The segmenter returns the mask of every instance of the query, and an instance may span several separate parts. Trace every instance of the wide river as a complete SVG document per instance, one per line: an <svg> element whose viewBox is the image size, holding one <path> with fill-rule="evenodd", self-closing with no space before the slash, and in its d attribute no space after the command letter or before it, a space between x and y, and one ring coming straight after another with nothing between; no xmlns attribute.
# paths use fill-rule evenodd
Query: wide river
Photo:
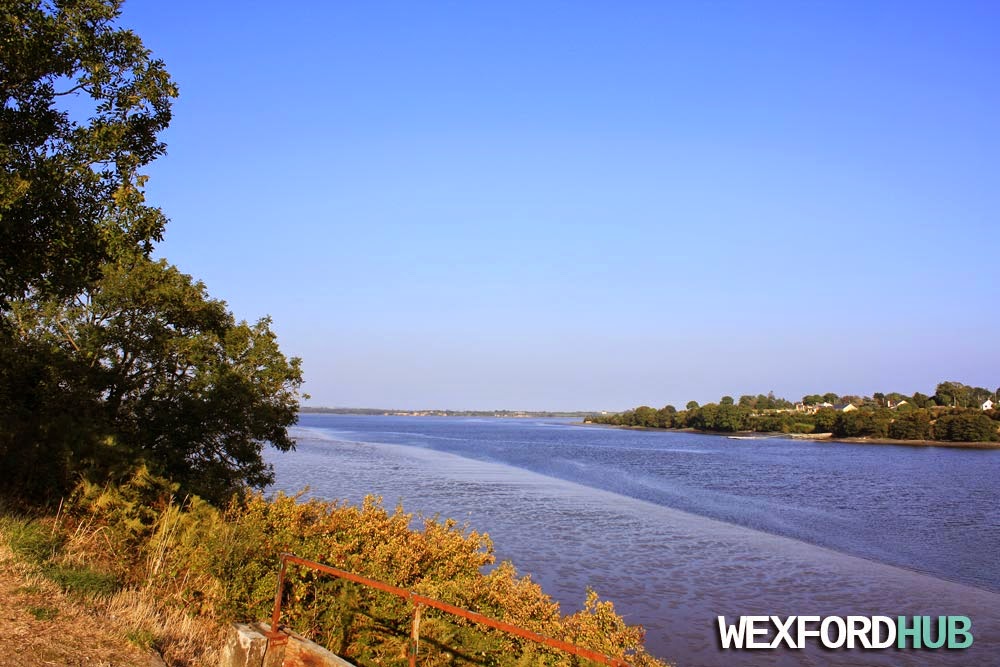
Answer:
<svg viewBox="0 0 1000 667"><path fill-rule="evenodd" d="M401 501L408 511L453 517L491 535L499 559L510 559L570 611L581 607L587 585L614 602L627 621L645 626L649 650L680 665L1000 665L1000 451L804 442L784 439L735 440L709 435L586 427L567 420L534 420L303 415L293 431L298 447L292 454L270 453L278 477L274 488L295 492L308 484L312 496L359 501L367 494L381 495L389 506ZM733 651L720 649L716 616L765 615L964 615L972 618L974 643L968 650L904 651L822 650Z"/></svg>

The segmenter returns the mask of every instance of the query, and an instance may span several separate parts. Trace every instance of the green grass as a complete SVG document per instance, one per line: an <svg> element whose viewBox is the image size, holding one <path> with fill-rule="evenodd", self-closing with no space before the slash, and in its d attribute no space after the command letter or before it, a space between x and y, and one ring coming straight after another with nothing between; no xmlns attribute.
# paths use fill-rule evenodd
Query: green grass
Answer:
<svg viewBox="0 0 1000 667"><path fill-rule="evenodd" d="M36 564L40 564L53 557L58 551L62 544L62 538L50 528L35 521L8 518L4 520L2 528L7 537L8 543L13 552L26 560Z"/></svg>
<svg viewBox="0 0 1000 667"><path fill-rule="evenodd" d="M42 621L49 621L55 619L59 612L57 608L42 606L31 606L28 610L31 615L37 620Z"/></svg>
<svg viewBox="0 0 1000 667"><path fill-rule="evenodd" d="M156 647L156 636L150 631L143 629L137 629L126 633L126 639L137 646L143 649L150 649Z"/></svg>
<svg viewBox="0 0 1000 667"><path fill-rule="evenodd" d="M87 567L77 567L53 564L45 567L42 572L44 576L56 583L65 591L88 597L103 595L110 595L121 589L121 583L116 576L94 570Z"/></svg>

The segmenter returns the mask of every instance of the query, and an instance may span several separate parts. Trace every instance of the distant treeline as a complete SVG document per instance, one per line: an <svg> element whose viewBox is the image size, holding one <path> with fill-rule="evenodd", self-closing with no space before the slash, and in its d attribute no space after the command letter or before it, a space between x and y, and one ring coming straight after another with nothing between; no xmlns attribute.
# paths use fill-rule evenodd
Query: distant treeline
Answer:
<svg viewBox="0 0 1000 667"><path fill-rule="evenodd" d="M556 418L560 417L575 418L585 418L598 414L593 411L576 411L570 412L548 411L527 411L505 410L480 411L472 410L441 410L437 409L413 410L362 408L300 407L299 412L303 414L333 414L358 415L427 416L484 417L535 418Z"/></svg>
<svg viewBox="0 0 1000 667"><path fill-rule="evenodd" d="M807 395L797 404L773 395L743 396L737 402L730 396L723 396L719 402L702 405L690 400L683 411L669 405L659 409L643 406L620 413L585 418L585 422L611 425L724 432L792 433L796 434L831 433L836 437L861 437L962 442L987 442L1000 440L1000 409L992 405L1000 392L953 382L941 382L932 396L917 392L911 395L897 393L876 393L871 396L839 396L833 393Z"/></svg>

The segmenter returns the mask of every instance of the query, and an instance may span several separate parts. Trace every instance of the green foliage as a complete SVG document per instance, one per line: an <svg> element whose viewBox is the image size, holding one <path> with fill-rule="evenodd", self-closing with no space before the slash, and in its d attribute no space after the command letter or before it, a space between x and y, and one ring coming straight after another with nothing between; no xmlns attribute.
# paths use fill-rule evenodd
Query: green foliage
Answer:
<svg viewBox="0 0 1000 667"><path fill-rule="evenodd" d="M936 439L940 440L958 442L988 442L1000 440L996 422L980 412L968 412L970 413L949 414L939 417L934 424L934 434Z"/></svg>
<svg viewBox="0 0 1000 667"><path fill-rule="evenodd" d="M126 639L130 642L142 649L146 650L154 648L156 643L156 636L148 630L142 629L138 629L127 632L126 635Z"/></svg>
<svg viewBox="0 0 1000 667"><path fill-rule="evenodd" d="M121 583L115 575L104 572L85 566L76 566L61 564L52 564L43 568L42 572L44 576L59 585L65 591L86 597L107 596L117 592L121 587Z"/></svg>
<svg viewBox="0 0 1000 667"><path fill-rule="evenodd" d="M986 388L969 386L959 382L947 381L938 384L933 399L937 406L971 408L979 408L986 399L994 396L993 392Z"/></svg>
<svg viewBox="0 0 1000 667"><path fill-rule="evenodd" d="M955 382L939 383L934 399L917 392L910 397L898 392L876 393L871 398L856 396L839 397L832 393L803 396L804 409L774 395L742 395L737 404L727 395L719 403L700 406L694 401L689 402L685 411L663 408L650 417L651 408L645 406L618 414L589 417L589 422L626 426L642 425L663 428L685 428L726 433L740 431L772 433L831 433L837 437L891 438L906 440L945 440L963 442L991 441L999 438L996 422L1000 422L1000 408L983 412L979 406L993 394L986 389L968 386ZM815 407L837 401L860 406L858 410L847 412ZM931 408L940 413L942 408L933 406L939 403L950 405L956 403L963 407L952 408L952 413L936 421Z"/></svg>
<svg viewBox="0 0 1000 667"><path fill-rule="evenodd" d="M260 487L274 479L260 452L266 443L285 451L294 447L286 428L295 422L301 376L300 360L283 357L267 318L254 324L236 321L223 302L210 298L204 286L166 263L133 256L128 262L105 266L103 277L74 302L32 299L12 302L10 316L17 321L19 331L10 338L12 353L0 367L0 391L8 390L10 401L0 405L0 416L9 416L0 427L0 453L9 458L12 487L30 495L64 494L79 475L95 481L124 478L140 464L179 483L182 491L223 502L244 484Z"/></svg>
<svg viewBox="0 0 1000 667"><path fill-rule="evenodd" d="M3 521L3 532L7 535L8 545L15 554L33 563L40 564L52 558L58 551L62 544L62 536L51 528L37 521L8 518Z"/></svg>
<svg viewBox="0 0 1000 667"><path fill-rule="evenodd" d="M884 438L888 436L889 426L892 418L888 410L878 410L863 409L854 411L838 413L832 429L833 434L838 437L867 437Z"/></svg>
<svg viewBox="0 0 1000 667"><path fill-rule="evenodd" d="M45 606L32 606L28 608L28 612L38 621L47 621L54 620L57 616L59 611L57 608Z"/></svg>
<svg viewBox="0 0 1000 667"><path fill-rule="evenodd" d="M104 545L127 560L124 578L130 585L156 590L160 597L193 613L213 616L221 621L269 619L275 588L279 553L286 551L342 568L621 658L642 667L663 665L642 650L642 628L625 624L612 605L589 591L582 611L562 616L558 606L529 577L521 577L510 562L495 564L489 537L449 520L416 517L399 507L388 511L377 498L367 498L361 507L279 494L272 500L253 494L224 512L195 500L182 505L170 500L168 484L137 481L141 489L109 488L99 492L88 489L75 494L69 508L67 531L75 522L109 537L94 542L94 548ZM291 564L287 572L281 622L361 664L404 664L412 607L398 598ZM421 665L491 664L567 666L578 664L564 654L427 609L421 625ZM144 495L155 511L143 520L142 541L134 540L132 499ZM90 553L87 562L99 562L107 556Z"/></svg>
<svg viewBox="0 0 1000 667"><path fill-rule="evenodd" d="M0 173L0 310L4 310L9 300L39 291L71 297L98 275L101 265L117 256L123 248L150 252L152 242L160 239L165 221L159 210L145 205L142 188L145 178L138 171L165 151L157 136L170 122L170 105L177 92L161 61L153 59L136 34L113 25L120 12L121 0L77 0L69 3L44 0L5 0L0 25Z"/></svg>
<svg viewBox="0 0 1000 667"><path fill-rule="evenodd" d="M237 323L223 302L209 298L204 286L163 261L149 261L152 243L160 239L166 220L159 210L145 204L141 169L165 151L157 136L169 124L171 100L178 94L161 61L154 59L135 34L117 26L121 0L8 0L0 20L0 290L0 457L6 476L5 493L39 505L64 495L81 477L100 482L125 479L141 464L181 484L181 490L222 502L245 485L261 487L273 478L260 453L267 443L285 451L293 446L286 428L295 421L301 375L300 361L283 357L267 320Z"/></svg>
<svg viewBox="0 0 1000 667"><path fill-rule="evenodd" d="M638 406L633 412L633 426L653 427L657 425L657 417L656 410L648 406Z"/></svg>
<svg viewBox="0 0 1000 667"><path fill-rule="evenodd" d="M931 439L933 436L932 421L930 412L923 409L913 409L897 416L898 417L889 425L889 437L896 439L913 440L920 440Z"/></svg>

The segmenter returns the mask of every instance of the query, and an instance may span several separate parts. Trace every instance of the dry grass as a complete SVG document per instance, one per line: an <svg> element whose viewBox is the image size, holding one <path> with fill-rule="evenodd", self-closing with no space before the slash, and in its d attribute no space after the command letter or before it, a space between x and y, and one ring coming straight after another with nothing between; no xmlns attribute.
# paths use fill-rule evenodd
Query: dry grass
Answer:
<svg viewBox="0 0 1000 667"><path fill-rule="evenodd" d="M5 646L19 646L17 651L0 652L0 667L99 666L154 666L191 667L216 664L223 639L223 628L204 618L195 618L172 606L152 590L125 589L111 595L85 598L67 593L42 573L42 568L19 557L9 549L5 534L0 541L0 606L4 610ZM90 565L84 556L97 541L103 541L100 530L77 532L66 544L64 564Z"/></svg>
<svg viewBox="0 0 1000 667"><path fill-rule="evenodd" d="M5 545L0 545L0 603L3 609L5 651L0 652L0 667L37 667L86 665L103 667L132 665L144 667L161 664L154 655L130 643L112 626L101 619L100 615L79 602L72 600L53 583L40 575L36 568L18 561Z"/></svg>
<svg viewBox="0 0 1000 667"><path fill-rule="evenodd" d="M176 666L213 665L218 663L220 649L224 641L223 629L201 618L193 617L176 608L162 605L160 600L148 591L124 590L111 597L105 604L105 613L123 636L137 643L146 643L160 654L167 664Z"/></svg>

